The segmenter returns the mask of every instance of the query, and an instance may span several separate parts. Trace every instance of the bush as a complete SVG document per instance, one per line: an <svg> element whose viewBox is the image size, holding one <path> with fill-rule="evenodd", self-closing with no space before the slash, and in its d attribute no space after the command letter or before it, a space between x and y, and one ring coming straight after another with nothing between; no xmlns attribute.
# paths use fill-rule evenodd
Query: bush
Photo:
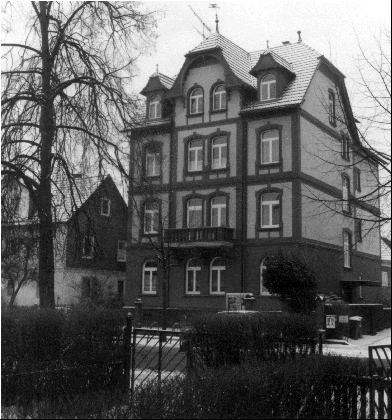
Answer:
<svg viewBox="0 0 392 420"><path fill-rule="evenodd" d="M124 348L122 340L124 321L122 313L98 308L93 310L83 307L76 307L67 312L61 310L51 309L17 308L4 311L2 315L2 397L4 404L12 404L18 401L26 402L35 399L51 398L55 399L66 394L73 395L93 389L97 390L107 387L118 387L122 385L124 376L123 368Z"/></svg>
<svg viewBox="0 0 392 420"><path fill-rule="evenodd" d="M266 268L263 275L264 284L271 294L279 295L282 300L286 302L292 311L300 313L309 313L316 309L316 296L317 284L314 272L304 263L300 259L294 255L291 258L283 255L283 253L279 253L277 256L267 257L266 262Z"/></svg>
<svg viewBox="0 0 392 420"><path fill-rule="evenodd" d="M277 360L300 354L308 354L314 351L318 333L316 317L297 314L265 314L261 313L249 314L226 314L225 313L201 317L195 320L194 325L187 335L188 364L196 370L203 367L217 367L228 364L237 364L245 360Z"/></svg>

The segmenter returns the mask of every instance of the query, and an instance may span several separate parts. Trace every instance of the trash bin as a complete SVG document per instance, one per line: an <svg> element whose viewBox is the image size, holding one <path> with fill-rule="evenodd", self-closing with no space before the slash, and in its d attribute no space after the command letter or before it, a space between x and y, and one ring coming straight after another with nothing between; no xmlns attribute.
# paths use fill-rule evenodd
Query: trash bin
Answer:
<svg viewBox="0 0 392 420"><path fill-rule="evenodd" d="M350 338L356 340L360 338L362 338L362 317L358 316L354 316L349 318L349 334Z"/></svg>

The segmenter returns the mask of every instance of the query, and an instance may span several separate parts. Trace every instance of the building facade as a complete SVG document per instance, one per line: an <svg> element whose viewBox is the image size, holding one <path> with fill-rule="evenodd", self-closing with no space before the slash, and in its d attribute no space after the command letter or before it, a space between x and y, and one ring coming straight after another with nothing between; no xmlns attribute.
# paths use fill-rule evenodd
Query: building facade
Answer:
<svg viewBox="0 0 392 420"><path fill-rule="evenodd" d="M254 309L266 311L280 309L280 303L263 285L264 258L279 252L298 255L315 271L320 293L336 292L350 302L371 301L373 286L380 286L380 231L363 220L368 213L379 213L378 199L360 201L372 191L378 172L377 162L366 153L359 140L342 73L326 59L300 40L262 51L247 52L217 32L187 54L183 65L175 80L160 73L152 75L142 93L146 98L146 119L128 130L131 151L126 304L132 306L135 300L141 297L145 308L162 308L163 304L173 311L218 311L226 308L226 293L253 293L256 298Z"/></svg>

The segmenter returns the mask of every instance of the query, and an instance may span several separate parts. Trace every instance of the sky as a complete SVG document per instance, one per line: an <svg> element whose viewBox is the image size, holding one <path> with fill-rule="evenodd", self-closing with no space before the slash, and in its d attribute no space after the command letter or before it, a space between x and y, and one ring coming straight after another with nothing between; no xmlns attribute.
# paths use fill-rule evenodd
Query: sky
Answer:
<svg viewBox="0 0 392 420"><path fill-rule="evenodd" d="M354 59L358 52L357 36L363 46L368 47L374 37L382 27L390 27L391 11L390 1L349 1L345 0L335 1L269 1L241 1L218 2L219 32L247 51L254 51L266 48L268 39L270 47L278 46L284 41L296 42L298 38L297 30L301 30L302 41L331 60L346 76L348 89L355 72ZM151 10L164 10L165 16L159 19L157 28L158 36L155 49L149 57L142 57L139 61L139 74L133 81L135 91L140 92L147 83L149 78L156 70L157 63L160 72L170 76L178 74L185 59L184 55L201 42L203 37L196 31L202 32L202 25L188 6L189 4L209 27L215 32L215 12L210 6L211 2L202 1L196 2L181 1L171 2L157 2L149 1L145 4Z"/></svg>

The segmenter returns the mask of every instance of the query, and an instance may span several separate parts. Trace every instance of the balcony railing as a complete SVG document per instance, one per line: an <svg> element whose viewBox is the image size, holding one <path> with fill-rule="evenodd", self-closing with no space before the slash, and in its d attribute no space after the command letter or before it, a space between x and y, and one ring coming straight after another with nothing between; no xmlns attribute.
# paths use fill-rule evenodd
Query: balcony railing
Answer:
<svg viewBox="0 0 392 420"><path fill-rule="evenodd" d="M173 229L169 229L165 230L165 234L164 238L166 243L175 244L182 245L180 244L199 243L222 243L233 242L234 238L234 229L229 228L225 227L205 227L201 228L193 228Z"/></svg>

